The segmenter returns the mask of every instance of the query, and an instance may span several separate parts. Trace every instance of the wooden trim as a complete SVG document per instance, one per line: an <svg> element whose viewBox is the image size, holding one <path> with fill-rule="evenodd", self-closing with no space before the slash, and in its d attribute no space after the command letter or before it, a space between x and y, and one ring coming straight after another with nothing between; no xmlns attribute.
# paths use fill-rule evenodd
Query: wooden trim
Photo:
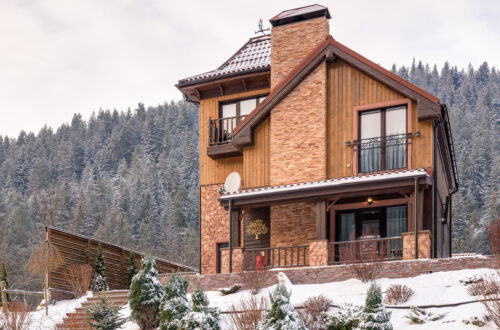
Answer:
<svg viewBox="0 0 500 330"><path fill-rule="evenodd" d="M240 156L243 154L241 150L234 146L232 143L228 142L228 143L212 145L207 147L207 155L212 159L216 159L226 157L236 156Z"/></svg>
<svg viewBox="0 0 500 330"><path fill-rule="evenodd" d="M325 240L326 238L326 201L325 199L321 199L316 201L316 240Z"/></svg>
<svg viewBox="0 0 500 330"><path fill-rule="evenodd" d="M407 133L412 133L412 101L407 98L392 101L382 102L358 106L353 106L353 141L359 140L360 112L398 106L402 105L406 105L407 109L406 115L407 119ZM358 153L357 151L353 151L353 158L352 162L353 166L353 175L355 176L359 174ZM407 168L409 171L412 167L412 143L407 143Z"/></svg>
<svg viewBox="0 0 500 330"><path fill-rule="evenodd" d="M341 204L337 204L331 207L337 211L355 209L371 208L382 207L392 206L397 205L408 204L408 200L405 198L397 198L395 199L377 200L376 199L372 205L370 205L366 202L351 203Z"/></svg>

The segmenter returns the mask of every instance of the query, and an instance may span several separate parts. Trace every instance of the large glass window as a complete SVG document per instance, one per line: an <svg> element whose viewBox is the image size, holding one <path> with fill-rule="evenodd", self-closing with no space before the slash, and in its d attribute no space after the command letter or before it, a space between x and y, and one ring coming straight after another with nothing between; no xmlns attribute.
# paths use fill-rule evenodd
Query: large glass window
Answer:
<svg viewBox="0 0 500 330"><path fill-rule="evenodd" d="M407 167L407 128L406 121L407 111L406 106L393 107L361 112L359 121L360 125L359 132L360 139L359 144L359 172L374 172Z"/></svg>
<svg viewBox="0 0 500 330"><path fill-rule="evenodd" d="M230 102L222 103L220 107L220 117L224 120L222 120L222 127L226 134L230 134L235 127L249 114L256 108L258 104L264 100L265 96L257 97L240 100L234 102Z"/></svg>
<svg viewBox="0 0 500 330"><path fill-rule="evenodd" d="M351 241L356 239L355 214L356 213L345 213L340 215L340 241Z"/></svg>

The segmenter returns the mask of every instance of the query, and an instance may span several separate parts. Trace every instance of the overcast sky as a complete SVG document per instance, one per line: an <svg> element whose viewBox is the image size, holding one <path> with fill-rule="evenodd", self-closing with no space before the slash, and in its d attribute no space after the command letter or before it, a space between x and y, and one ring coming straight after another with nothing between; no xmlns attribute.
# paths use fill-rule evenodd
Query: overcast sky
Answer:
<svg viewBox="0 0 500 330"><path fill-rule="evenodd" d="M289 0L273 1L200 1L56 0L41 1L0 0L0 135L17 136L20 130L37 132L45 124L55 127L70 121L73 113L80 112L85 119L100 108L124 110L141 102L147 105L154 105L181 98L181 93L173 86L180 78L214 69L235 52L248 38L254 36L259 17L268 25L268 19L283 10L316 3L312 1ZM471 63L475 68L485 60L498 68L500 64L500 1L421 0L417 1L372 1L335 0L318 2L328 7L331 13L330 32L334 38L386 68L390 68L392 64L407 65L415 58L440 66L447 60L453 65L464 67Z"/></svg>

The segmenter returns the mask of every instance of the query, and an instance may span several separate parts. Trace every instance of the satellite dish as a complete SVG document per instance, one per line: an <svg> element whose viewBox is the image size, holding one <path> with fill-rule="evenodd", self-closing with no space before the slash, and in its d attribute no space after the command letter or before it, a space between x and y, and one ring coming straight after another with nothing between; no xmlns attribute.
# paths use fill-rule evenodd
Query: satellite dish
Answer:
<svg viewBox="0 0 500 330"><path fill-rule="evenodd" d="M227 177L225 181L224 188L226 192L233 193L239 190L241 185L241 179L240 175L236 172L231 172Z"/></svg>

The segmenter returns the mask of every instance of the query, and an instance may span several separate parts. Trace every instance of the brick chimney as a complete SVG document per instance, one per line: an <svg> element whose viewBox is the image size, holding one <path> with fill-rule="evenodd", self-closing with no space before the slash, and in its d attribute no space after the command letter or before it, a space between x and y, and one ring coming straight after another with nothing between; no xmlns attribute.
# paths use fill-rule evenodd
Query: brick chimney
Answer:
<svg viewBox="0 0 500 330"><path fill-rule="evenodd" d="M328 21L331 17L327 7L319 5L312 5L284 11L269 20L272 25L271 36L271 89L284 77L322 41L326 39L329 34L329 26Z"/></svg>

